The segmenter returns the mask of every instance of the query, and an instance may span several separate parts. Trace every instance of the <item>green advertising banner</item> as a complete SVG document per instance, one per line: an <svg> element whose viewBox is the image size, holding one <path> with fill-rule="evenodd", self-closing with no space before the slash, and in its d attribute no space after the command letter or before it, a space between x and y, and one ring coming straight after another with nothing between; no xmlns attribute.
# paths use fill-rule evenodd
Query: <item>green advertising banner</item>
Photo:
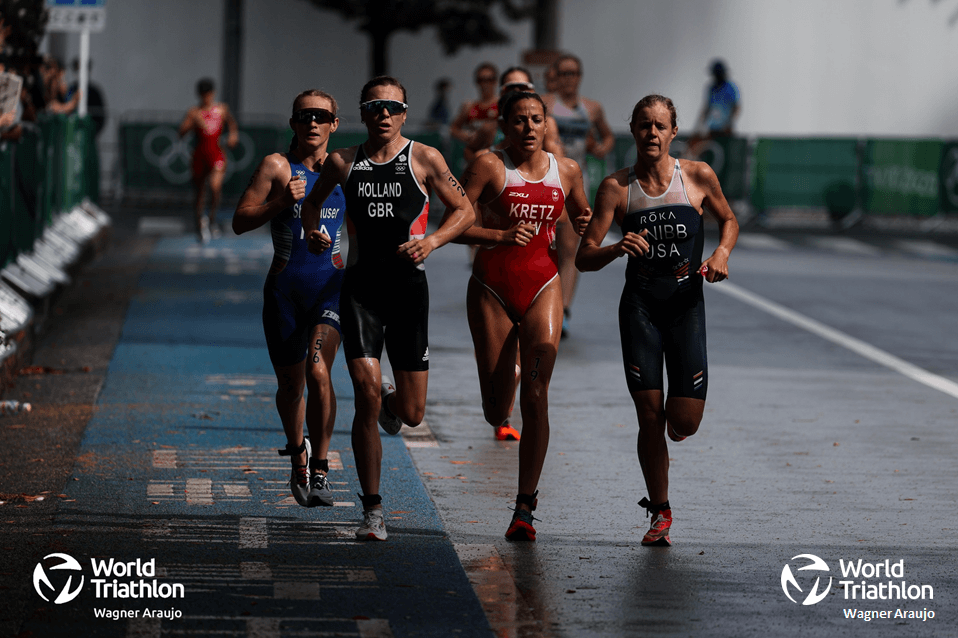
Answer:
<svg viewBox="0 0 958 638"><path fill-rule="evenodd" d="M858 140L851 138L790 139L782 138L760 138L755 145L752 178L752 203L759 211L776 207L809 207L830 208L834 206L845 208L853 207L856 195L859 169L858 150ZM845 201L849 196L852 200L850 204Z"/></svg>
<svg viewBox="0 0 958 638"><path fill-rule="evenodd" d="M958 142L949 142L943 145L939 185L939 204L941 212L953 213L958 212Z"/></svg>
<svg viewBox="0 0 958 638"><path fill-rule="evenodd" d="M14 181L13 154L15 150L15 145L4 142L0 144L0 267L5 266L15 255L17 251L13 245L14 207Z"/></svg>
<svg viewBox="0 0 958 638"><path fill-rule="evenodd" d="M938 140L869 140L866 145L865 157L862 169L865 180L865 209L868 213L891 214L905 214L927 216L936 214L939 209L940 170L944 143Z"/></svg>
<svg viewBox="0 0 958 638"><path fill-rule="evenodd" d="M120 146L122 159L124 188L135 190L189 190L193 187L191 171L193 140L192 134L180 139L177 129L177 124L169 122L127 122L120 125ZM288 129L269 126L246 126L240 125L238 145L230 150L223 139L221 144L227 157L226 180L222 191L227 195L239 195L245 190L250 177L261 159L270 153L287 151L290 136Z"/></svg>
<svg viewBox="0 0 958 638"><path fill-rule="evenodd" d="M701 144L697 160L706 162L715 171L727 200L731 201L745 199L749 196L747 175L749 146L747 137L718 137ZM635 142L631 135L617 135L613 152L615 156L615 169L633 165L636 160ZM685 159L688 138L683 136L674 139L670 151L671 155Z"/></svg>

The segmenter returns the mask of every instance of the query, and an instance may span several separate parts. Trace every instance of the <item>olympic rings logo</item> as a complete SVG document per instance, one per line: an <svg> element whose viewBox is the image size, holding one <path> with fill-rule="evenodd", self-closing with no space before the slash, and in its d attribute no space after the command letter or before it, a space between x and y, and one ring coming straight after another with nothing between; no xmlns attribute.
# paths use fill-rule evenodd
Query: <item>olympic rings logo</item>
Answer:
<svg viewBox="0 0 958 638"><path fill-rule="evenodd" d="M192 176L192 154L193 144L185 139L179 137L177 129L170 125L158 125L149 130L143 138L141 151L144 158L149 164L157 168L164 179L171 184L180 185L190 182ZM234 173L243 171L252 165L256 150L253 139L245 132L240 129L237 147L224 149L227 159L225 179L229 180Z"/></svg>

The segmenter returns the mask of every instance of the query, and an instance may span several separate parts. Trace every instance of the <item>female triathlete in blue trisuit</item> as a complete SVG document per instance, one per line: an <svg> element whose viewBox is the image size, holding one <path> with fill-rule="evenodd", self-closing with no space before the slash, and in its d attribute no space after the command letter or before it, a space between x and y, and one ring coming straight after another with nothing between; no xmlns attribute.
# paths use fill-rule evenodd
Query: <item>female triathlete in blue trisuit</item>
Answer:
<svg viewBox="0 0 958 638"><path fill-rule="evenodd" d="M670 145L677 133L676 112L670 99L654 94L639 100L632 113L631 128L637 147L636 165L618 171L604 179L598 190L594 214L576 255L576 267L583 271L597 271L622 255L628 255L625 285L619 307L620 332L626 378L639 420L638 454L649 494L639 503L655 517L641 544L670 544L671 509L668 499L668 452L665 436L676 442L696 433L703 415L708 380L702 279L715 283L728 278L728 257L738 237L738 224L713 170L703 162L677 160L669 155ZM710 257L702 262L703 241L702 214L705 206L718 218L721 242ZM621 227L623 240L603 248L601 244L614 219ZM668 399L664 400L663 359L668 373Z"/></svg>
<svg viewBox="0 0 958 638"><path fill-rule="evenodd" d="M337 105L332 95L309 89L295 98L290 125L295 134L289 152L270 154L260 164L238 204L232 223L237 235L270 223L275 254L264 288L263 323L270 357L278 380L276 404L287 438L287 446L279 453L292 459L291 491L296 501L305 507L334 505L326 476L329 470L327 456L337 408L330 373L340 341L339 300L344 268L339 241L345 206L342 190L338 188L322 203L320 227L334 242L334 248L319 256L308 251L301 218L301 204L317 179L326 154L329 135L338 128ZM311 437L303 437L304 417ZM308 401L303 398L308 387Z"/></svg>

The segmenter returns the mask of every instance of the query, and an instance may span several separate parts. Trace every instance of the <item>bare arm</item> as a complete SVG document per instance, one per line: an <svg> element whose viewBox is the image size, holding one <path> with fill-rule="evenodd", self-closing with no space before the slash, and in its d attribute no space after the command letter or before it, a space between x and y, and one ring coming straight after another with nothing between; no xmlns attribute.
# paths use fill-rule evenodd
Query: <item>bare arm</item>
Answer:
<svg viewBox="0 0 958 638"><path fill-rule="evenodd" d="M563 182L570 185L565 200L566 207L577 233L582 236L590 222L592 211L585 191L581 169L574 160L564 158L558 161Z"/></svg>
<svg viewBox="0 0 958 638"><path fill-rule="evenodd" d="M547 117L547 124L545 137L543 141L543 150L553 153L557 158L561 158L565 157L564 148L562 144L561 139L558 133L558 127L554 118L551 115Z"/></svg>
<svg viewBox="0 0 958 638"><path fill-rule="evenodd" d="M329 197L337 185L342 182L355 154L355 147L347 149L339 149L329 154L324 163L319 177L313 188L303 202L301 213L302 226L307 239L307 246L309 251L317 254L321 253L331 245L331 238L318 230L322 203Z"/></svg>
<svg viewBox="0 0 958 638"><path fill-rule="evenodd" d="M602 106L597 102L589 100L594 127L599 135L599 140L594 140L589 149L589 153L600 159L613 149L615 142L615 137L609 125L606 120Z"/></svg>
<svg viewBox="0 0 958 638"><path fill-rule="evenodd" d="M427 185L435 192L446 207L446 211L439 227L435 232L421 239L413 239L399 246L396 253L418 265L424 261L432 251L450 242L473 224L475 220L475 211L466 196L465 190L452 174L440 152L434 148L423 145L416 145L412 148L416 156L410 160L417 162L417 169L422 169Z"/></svg>
<svg viewBox="0 0 958 638"><path fill-rule="evenodd" d="M649 245L645 238L646 230L639 234L628 232L619 243L604 247L601 245L614 219L617 212L624 214L626 204L627 190L621 182L624 173L620 171L605 178L599 187L596 199L596 209L586 230L577 252L575 260L576 268L583 272L599 270L623 255L640 256L649 251Z"/></svg>
<svg viewBox="0 0 958 638"><path fill-rule="evenodd" d="M478 211L478 201L485 194L488 199L498 192L497 183L504 181L504 166L495 154L489 153L479 157L468 166L462 178L462 184L466 192L466 196L476 212L474 225L467 229L453 241L457 243L486 246L507 243L523 246L532 240L535 230L532 225L523 223L505 230L482 227L482 218ZM498 174L502 166L502 176Z"/></svg>
<svg viewBox="0 0 958 638"><path fill-rule="evenodd" d="M456 117L450 125L450 135L456 139L468 145L472 137L471 132L467 131L464 127L468 120L468 114L470 107L470 103L466 103L461 106Z"/></svg>
<svg viewBox="0 0 958 638"><path fill-rule="evenodd" d="M292 206L305 195L305 181L297 176L291 180L289 165L280 154L272 154L263 159L252 176L249 184L238 202L232 222L232 228L236 234L241 234L258 228L287 208Z"/></svg>
<svg viewBox="0 0 958 638"><path fill-rule="evenodd" d="M227 144L230 148L234 148L238 142L238 124L227 105L223 103L225 121L228 128L228 133Z"/></svg>
<svg viewBox="0 0 958 638"><path fill-rule="evenodd" d="M729 277L728 258L737 241L739 230L738 222L723 193L718 179L713 170L705 162L687 162L690 174L696 189L701 191L704 196L702 203L718 221L720 232L720 241L712 255L703 262L702 267L706 280L711 284ZM687 164L683 162L683 172Z"/></svg>
<svg viewBox="0 0 958 638"><path fill-rule="evenodd" d="M195 125L195 107L191 107L186 113L179 127L178 133L181 138L194 129Z"/></svg>

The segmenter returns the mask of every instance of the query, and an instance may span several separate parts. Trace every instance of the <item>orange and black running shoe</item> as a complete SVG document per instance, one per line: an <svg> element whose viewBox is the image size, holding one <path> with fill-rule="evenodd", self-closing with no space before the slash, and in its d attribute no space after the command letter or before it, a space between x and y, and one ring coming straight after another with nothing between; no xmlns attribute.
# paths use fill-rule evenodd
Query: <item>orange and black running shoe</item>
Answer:
<svg viewBox="0 0 958 638"><path fill-rule="evenodd" d="M520 434L511 424L507 419L502 425L495 427L495 436L497 440L504 441L520 441Z"/></svg>

